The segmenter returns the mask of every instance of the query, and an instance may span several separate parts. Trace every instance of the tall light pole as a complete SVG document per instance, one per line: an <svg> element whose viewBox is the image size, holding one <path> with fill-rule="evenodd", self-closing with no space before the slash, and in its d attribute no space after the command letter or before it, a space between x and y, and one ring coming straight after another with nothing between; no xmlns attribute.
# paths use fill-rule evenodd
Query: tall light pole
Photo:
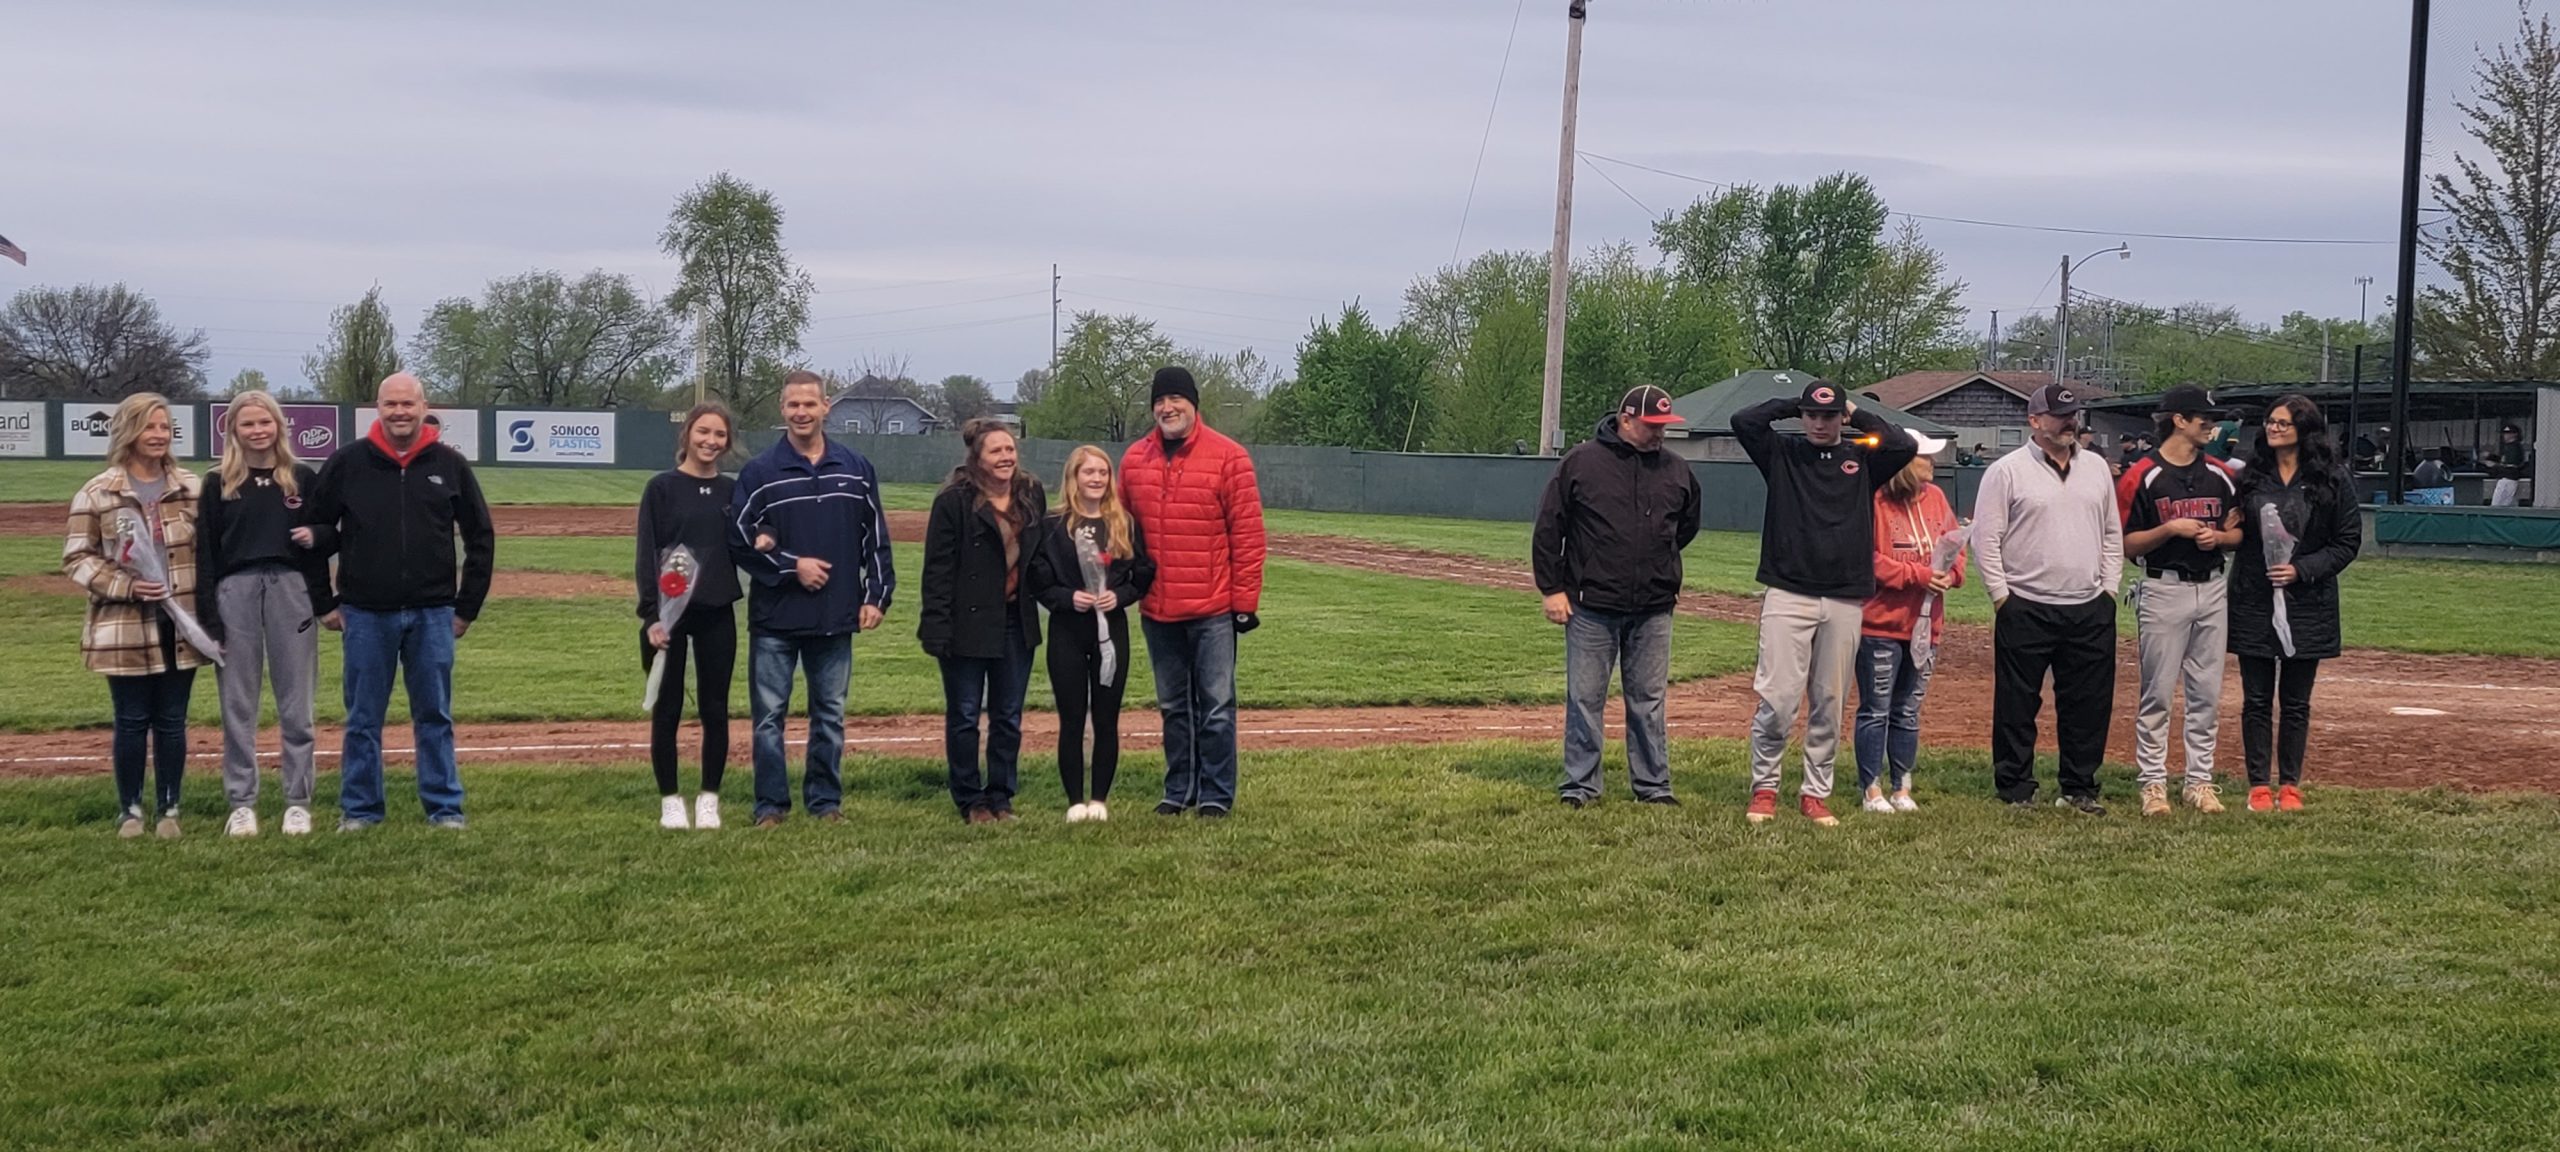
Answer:
<svg viewBox="0 0 2560 1152"><path fill-rule="evenodd" d="M2367 324L2369 312L2369 290L2375 279L2371 275L2355 277L2355 282L2359 287L2359 322L2360 330Z"/></svg>
<svg viewBox="0 0 2560 1152"><path fill-rule="evenodd" d="M2061 293L2058 300L2055 330L2055 353L2053 377L2056 386L2066 383L2065 377L2069 331L2069 297L2071 276L2079 267L2100 256L2112 253L2118 255L2120 259L2131 259L2130 243L2120 243L2117 247L2096 251L2075 262L2066 255L2062 258L2060 275Z"/></svg>
<svg viewBox="0 0 2560 1152"><path fill-rule="evenodd" d="M2390 502L2397 505L2405 500L2405 474L2402 466L2409 440L2408 409L2412 353L2418 206L2424 141L2425 81L2430 15L2430 0L2413 0L2405 129L2404 161L2393 341L2391 350L2392 370Z"/></svg>
<svg viewBox="0 0 2560 1152"><path fill-rule="evenodd" d="M1575 139L1582 40L1588 0L1568 0L1569 29L1563 98L1558 187L1549 284L1540 430L1540 453L1553 454L1561 449L1560 417L1565 327L1568 296L1572 191L1576 160Z"/></svg>

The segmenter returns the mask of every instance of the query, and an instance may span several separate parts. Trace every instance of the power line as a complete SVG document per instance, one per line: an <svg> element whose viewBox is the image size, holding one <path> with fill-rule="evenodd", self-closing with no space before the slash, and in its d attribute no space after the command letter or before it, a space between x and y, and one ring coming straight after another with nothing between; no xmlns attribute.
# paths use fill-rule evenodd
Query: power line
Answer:
<svg viewBox="0 0 2560 1152"><path fill-rule="evenodd" d="M989 297L859 313L852 313L813 318L811 324L850 319L868 318L1010 300L1037 295L1046 295L1046 289L1033 290Z"/></svg>
<svg viewBox="0 0 2560 1152"><path fill-rule="evenodd" d="M1593 173L1599 176L1649 217L1658 219L1661 215L1650 208L1637 198L1621 184L1608 174L1606 170L1595 163L1590 163L1590 154L1577 152L1577 156L1584 161Z"/></svg>
<svg viewBox="0 0 2560 1152"><path fill-rule="evenodd" d="M1151 308L1267 323L1287 323L1277 318L1168 305L1153 302L1123 298L1080 290L1068 290L1069 296L1080 296L1096 300L1140 307Z"/></svg>
<svg viewBox="0 0 2560 1152"><path fill-rule="evenodd" d="M882 337L946 331L1015 323L1036 319L1046 319L1049 314L1045 311L1035 313L890 330L838 334L810 339L805 343L816 344L870 339Z"/></svg>
<svg viewBox="0 0 2560 1152"><path fill-rule="evenodd" d="M1457 263L1463 246L1463 240L1480 178L1507 73L1508 65L1527 0L1518 0L1507 39L1473 169L1450 261L1453 265Z"/></svg>
<svg viewBox="0 0 2560 1152"><path fill-rule="evenodd" d="M1088 278L1110 280L1190 290L1224 293L1330 306L1339 302L1334 300L1248 290L1244 290L1097 273L1086 272L1080 274Z"/></svg>
<svg viewBox="0 0 2560 1152"><path fill-rule="evenodd" d="M1009 271L961 277L897 282L849 288L822 288L821 293L845 294L973 282L995 279L1028 276L1035 273L1016 271Z"/></svg>
<svg viewBox="0 0 2560 1152"><path fill-rule="evenodd" d="M1912 219L1971 226L2064 234L2175 241L2287 245L2336 245L2379 246L2396 245L2396 240L2332 238L2270 237L2169 233L2066 227L1888 210L1890 215ZM1676 179L1729 190L1736 185L1588 152L1577 152L1581 156Z"/></svg>

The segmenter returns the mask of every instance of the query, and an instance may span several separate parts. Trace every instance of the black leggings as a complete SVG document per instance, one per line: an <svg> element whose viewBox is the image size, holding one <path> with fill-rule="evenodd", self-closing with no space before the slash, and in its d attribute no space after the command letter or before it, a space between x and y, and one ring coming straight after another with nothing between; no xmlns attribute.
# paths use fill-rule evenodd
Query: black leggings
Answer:
<svg viewBox="0 0 2560 1152"><path fill-rule="evenodd" d="M688 651L692 653L697 676L696 706L701 722L702 791L717 793L723 778L729 739L729 700L738 642L734 605L689 608L671 631L669 647L661 654L648 642L644 625L641 643L644 667L655 656L672 660L651 717L651 761L658 788L664 797L678 794L676 737L682 720L685 695L681 679Z"/></svg>
<svg viewBox="0 0 2560 1152"><path fill-rule="evenodd" d="M1052 613L1046 665L1054 691L1059 721L1058 762L1062 786L1071 805L1086 801L1084 735L1089 710L1093 735L1091 799L1107 800L1115 777L1119 750L1118 722L1132 658L1126 609L1107 614L1117 658L1113 684L1099 684L1100 662L1099 640L1092 616L1087 613Z"/></svg>
<svg viewBox="0 0 2560 1152"><path fill-rule="evenodd" d="M2253 787L2268 786L2271 744L2279 783L2291 786L2300 784L2305 756L2313 691L2319 663L2318 659L2282 659L2242 655L2238 658L2244 694L2241 727L2248 783Z"/></svg>
<svg viewBox="0 0 2560 1152"><path fill-rule="evenodd" d="M120 814L142 808L147 751L157 767L157 786L152 802L158 814L173 814L179 806L187 751L187 709L196 672L193 668L141 675L107 677L113 709L112 761Z"/></svg>

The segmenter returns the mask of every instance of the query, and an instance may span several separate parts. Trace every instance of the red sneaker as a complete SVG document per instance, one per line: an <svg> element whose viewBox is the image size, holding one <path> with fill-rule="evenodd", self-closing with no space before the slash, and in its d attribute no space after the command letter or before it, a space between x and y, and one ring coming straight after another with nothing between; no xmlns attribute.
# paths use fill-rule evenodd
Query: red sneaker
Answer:
<svg viewBox="0 0 2560 1152"><path fill-rule="evenodd" d="M1838 826L1839 821L1829 810L1823 798L1808 796L1800 796L1800 811L1819 826L1828 827Z"/></svg>
<svg viewBox="0 0 2560 1152"><path fill-rule="evenodd" d="M2300 812L2303 807L2303 799L2299 787L2292 785L2284 785L2278 791L2276 804L2279 811L2288 812Z"/></svg>
<svg viewBox="0 0 2560 1152"><path fill-rule="evenodd" d="M1773 818L1777 807L1778 795L1775 790L1758 790L1753 793L1746 813L1747 820L1752 823L1761 823Z"/></svg>
<svg viewBox="0 0 2560 1152"><path fill-rule="evenodd" d="M2249 791L2247 801L2247 809L2252 812L2263 813L2272 811L2275 803L2273 791L2266 786L2254 786Z"/></svg>

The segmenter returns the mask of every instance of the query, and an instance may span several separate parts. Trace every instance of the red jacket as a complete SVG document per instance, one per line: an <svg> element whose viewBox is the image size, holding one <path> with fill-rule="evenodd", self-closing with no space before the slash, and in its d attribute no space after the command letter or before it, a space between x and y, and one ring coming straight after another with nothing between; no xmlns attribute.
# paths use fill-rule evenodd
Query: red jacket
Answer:
<svg viewBox="0 0 2560 1152"><path fill-rule="evenodd" d="M1152 432L1129 446L1120 465L1122 501L1138 522L1157 566L1157 576L1141 607L1147 619L1175 623L1233 612L1258 612L1266 548L1261 502L1251 459L1243 446L1204 425L1198 425L1168 460L1160 432Z"/></svg>
<svg viewBox="0 0 2560 1152"><path fill-rule="evenodd" d="M1873 502L1875 549L1873 563L1876 591L1864 602L1861 635L1909 641L1922 604L1927 596L1936 541L1959 524L1942 490L1932 484L1922 486L1912 501L1897 500L1889 491L1878 491ZM1931 611L1932 636L1944 637L1945 594L1941 594ZM1965 557L1960 552L1954 569L1955 587L1962 587Z"/></svg>

